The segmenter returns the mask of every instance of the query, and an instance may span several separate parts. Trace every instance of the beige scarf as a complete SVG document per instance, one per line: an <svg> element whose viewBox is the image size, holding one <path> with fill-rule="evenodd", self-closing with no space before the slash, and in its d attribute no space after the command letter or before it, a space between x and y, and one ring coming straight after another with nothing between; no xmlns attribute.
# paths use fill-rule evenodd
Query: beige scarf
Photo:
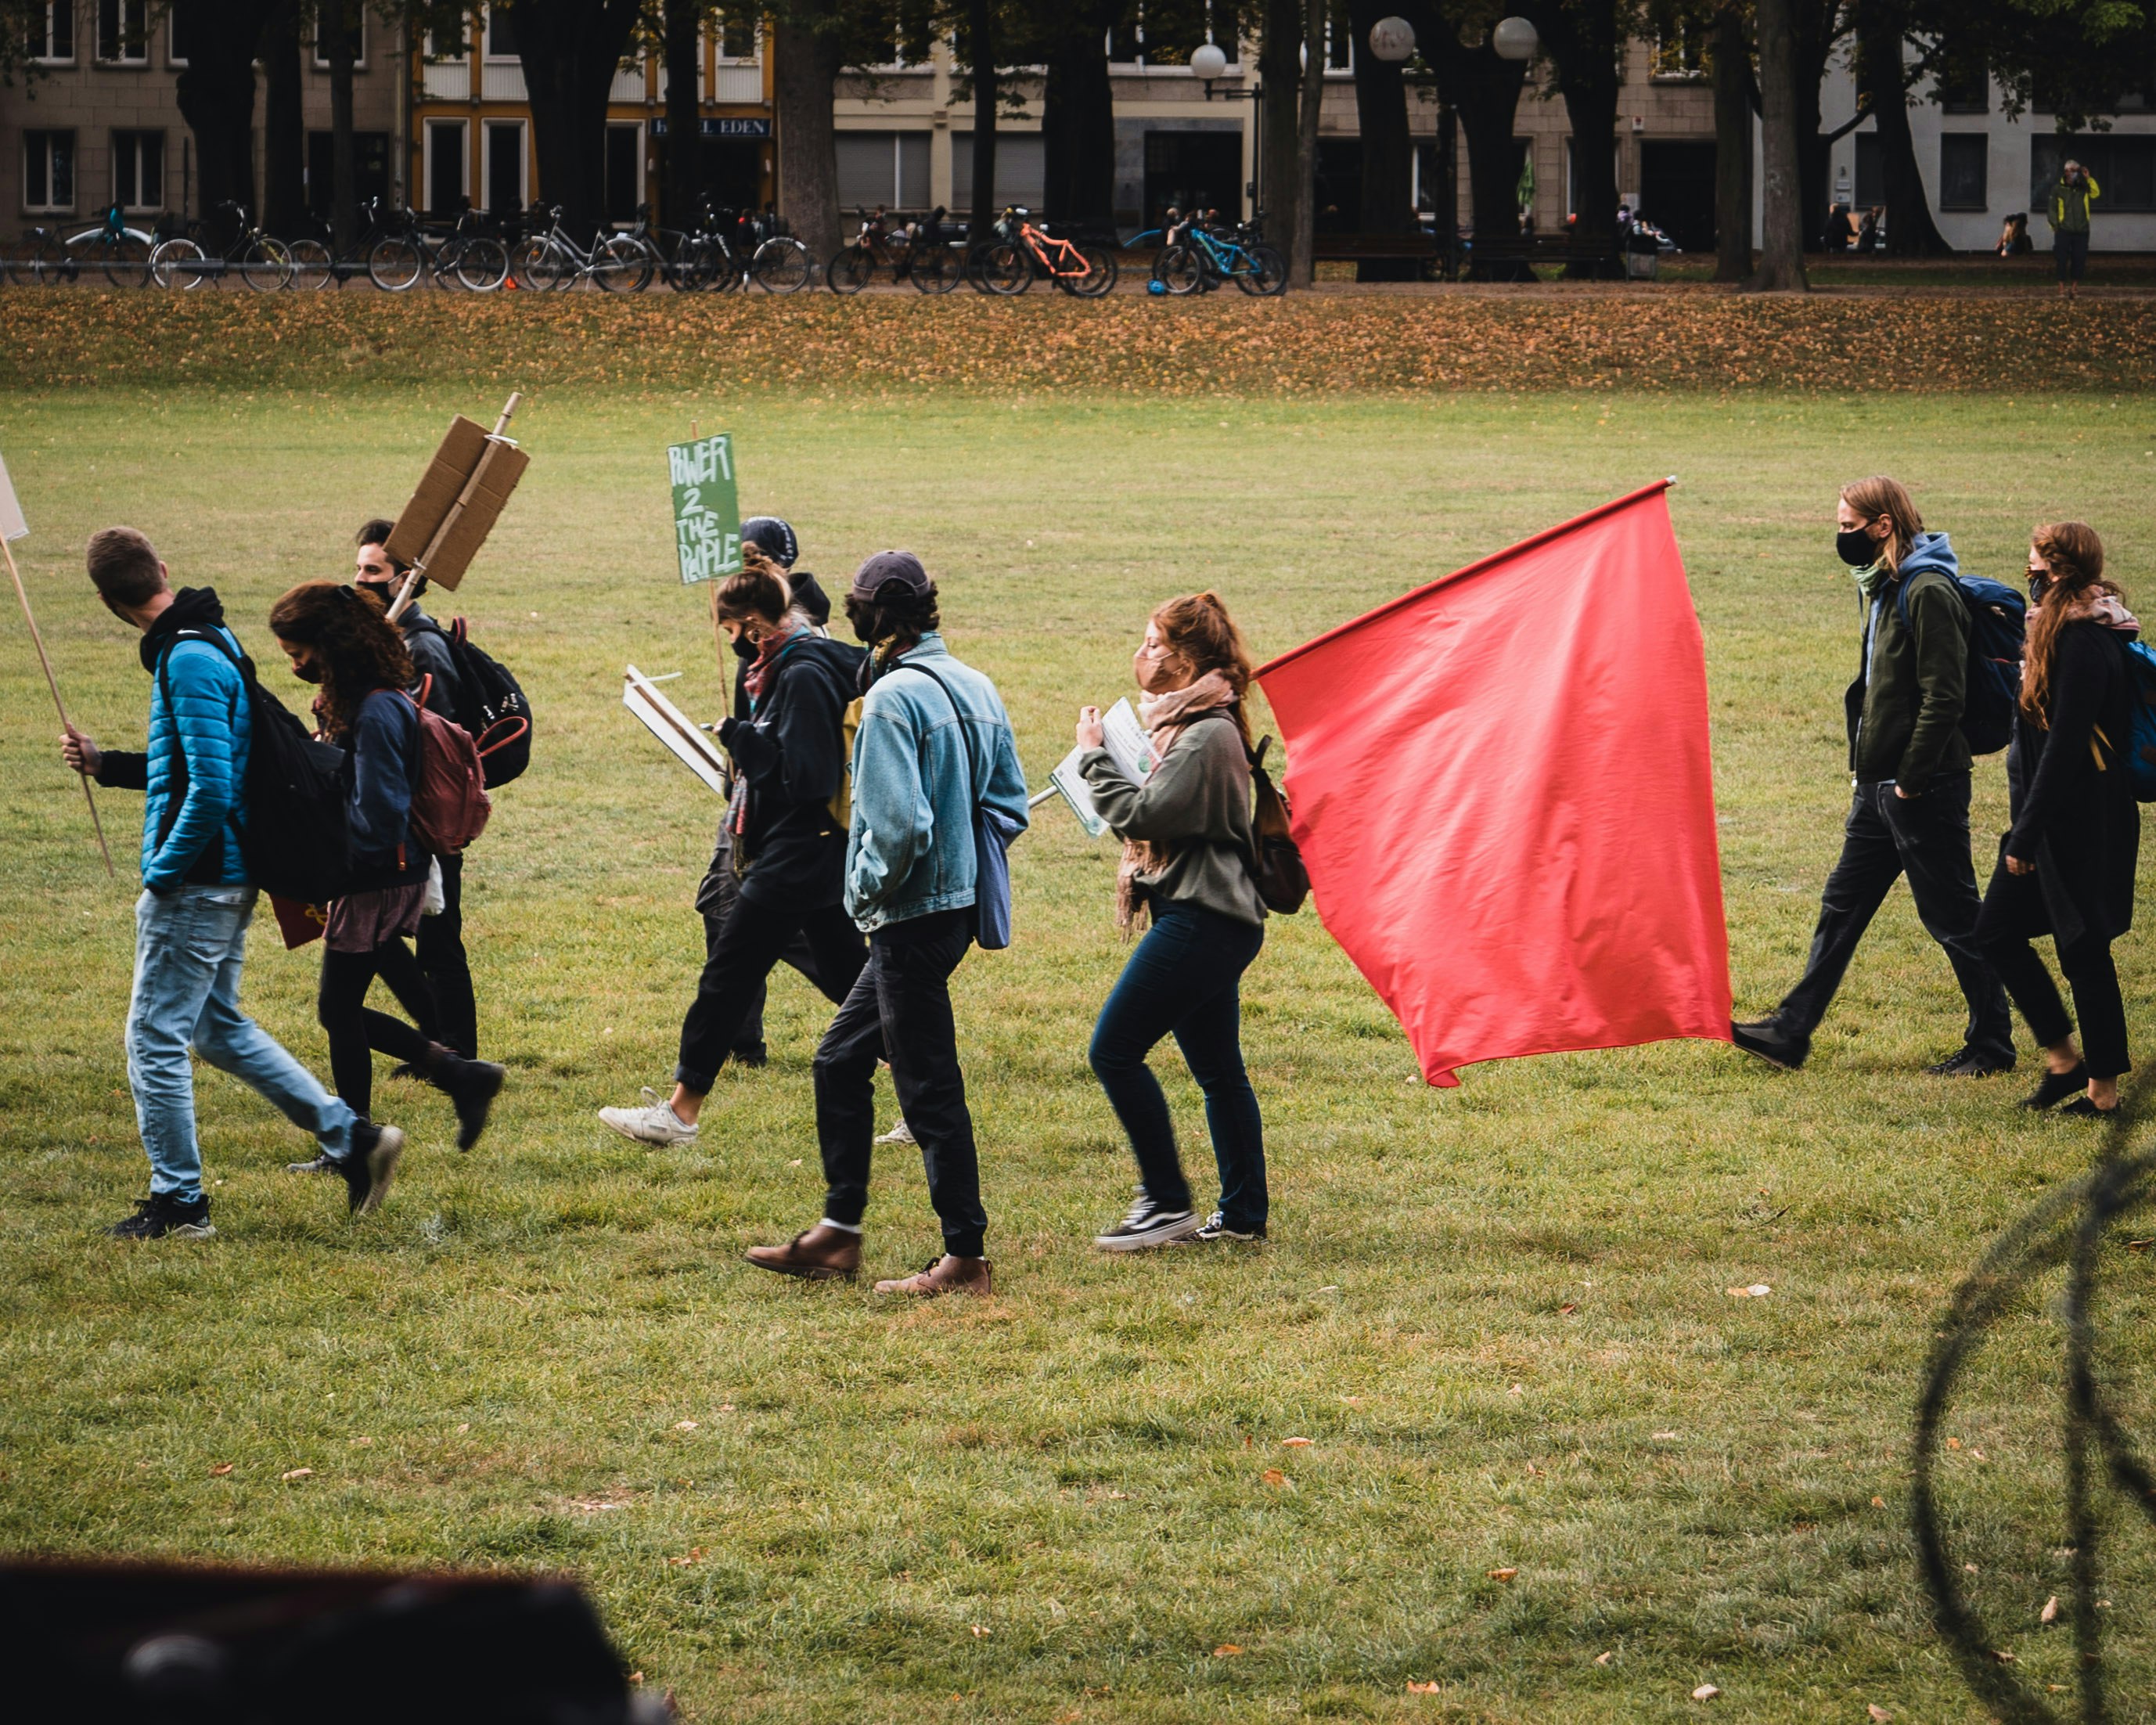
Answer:
<svg viewBox="0 0 2156 1725"><path fill-rule="evenodd" d="M1234 703L1235 690L1223 674L1212 670L1182 689L1141 697L1139 716L1147 732L1156 772L1185 729L1204 714ZM1173 844L1126 839L1118 871L1116 911L1117 926L1128 939L1138 927L1142 904L1137 885L1139 874L1158 876L1175 859Z"/></svg>

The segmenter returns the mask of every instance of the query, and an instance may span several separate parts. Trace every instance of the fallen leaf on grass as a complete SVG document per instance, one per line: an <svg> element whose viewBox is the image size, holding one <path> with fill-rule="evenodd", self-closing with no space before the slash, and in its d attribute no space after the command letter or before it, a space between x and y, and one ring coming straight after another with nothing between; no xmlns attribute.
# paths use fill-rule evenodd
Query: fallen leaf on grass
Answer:
<svg viewBox="0 0 2156 1725"><path fill-rule="evenodd" d="M2047 1625L2056 1621L2059 1615L2059 1602L2056 1595L2048 1598L2040 1614L2040 1622Z"/></svg>
<svg viewBox="0 0 2156 1725"><path fill-rule="evenodd" d="M673 1429L682 1431L690 1431L698 1429L700 1424L696 1420L685 1419L677 1422Z"/></svg>
<svg viewBox="0 0 2156 1725"><path fill-rule="evenodd" d="M1877 1725L1884 1725L1893 1717L1889 1710L1876 1703L1867 1705L1867 1717Z"/></svg>
<svg viewBox="0 0 2156 1725"><path fill-rule="evenodd" d="M800 1167L803 1165L803 1158L793 1158L788 1163L791 1167Z"/></svg>
<svg viewBox="0 0 2156 1725"><path fill-rule="evenodd" d="M352 1447L372 1447L374 1440L371 1435L361 1435L350 1440Z"/></svg>
<svg viewBox="0 0 2156 1725"><path fill-rule="evenodd" d="M2015 1655L2010 1650L1996 1649L1991 1653L1995 1661L2003 1664L2011 1664L2018 1662Z"/></svg>
<svg viewBox="0 0 2156 1725"><path fill-rule="evenodd" d="M293 1481L312 1477L315 1471L311 1467L303 1466L288 1471L280 1475L280 1479L285 1481Z"/></svg>
<svg viewBox="0 0 2156 1725"><path fill-rule="evenodd" d="M1975 1574L1979 1573L1979 1566L1974 1562L1965 1562L1963 1566L1964 1572L1972 1574Z"/></svg>
<svg viewBox="0 0 2156 1725"><path fill-rule="evenodd" d="M1710 1701L1717 1697L1721 1692L1717 1686L1711 1683L1703 1683L1692 1690L1691 1698L1697 1702Z"/></svg>
<svg viewBox="0 0 2156 1725"><path fill-rule="evenodd" d="M1518 1571L1516 1567L1504 1567L1486 1572L1489 1578L1502 1582L1508 1583L1517 1577Z"/></svg>
<svg viewBox="0 0 2156 1725"><path fill-rule="evenodd" d="M1732 1287L1726 1291L1730 1296L1738 1298L1758 1298L1768 1296L1772 1291L1771 1286L1763 1283L1755 1283L1748 1286Z"/></svg>
<svg viewBox="0 0 2156 1725"><path fill-rule="evenodd" d="M455 1428L456 1435L467 1435L471 1430L470 1422L465 1422L460 1424Z"/></svg>
<svg viewBox="0 0 2156 1725"><path fill-rule="evenodd" d="M1297 1448L1312 1446L1313 1440L1306 1437L1289 1437L1281 1440L1283 1447Z"/></svg>
<svg viewBox="0 0 2156 1725"><path fill-rule="evenodd" d="M989 1635L991 1632L988 1627L977 1624L971 1626L971 1632L975 1638L984 1638Z"/></svg>
<svg viewBox="0 0 2156 1725"><path fill-rule="evenodd" d="M1951 1450L1958 1450L1963 1447L1960 1441L1958 1438L1950 1436L1946 1440L1947 1447Z"/></svg>
<svg viewBox="0 0 2156 1725"><path fill-rule="evenodd" d="M2136 1252L2143 1252L2148 1250L2153 1245L2156 1245L2156 1240L2141 1239L2127 1242L2127 1250Z"/></svg>
<svg viewBox="0 0 2156 1725"><path fill-rule="evenodd" d="M1359 1407L1363 1404L1365 1399L1363 1396L1351 1395L1342 1395L1338 1399L1346 1405Z"/></svg>
<svg viewBox="0 0 2156 1725"><path fill-rule="evenodd" d="M213 1466L210 1471L212 1476L223 1476L234 1472L234 1464L228 1461Z"/></svg>
<svg viewBox="0 0 2156 1725"><path fill-rule="evenodd" d="M1887 1507L1883 1498L1875 1495L1871 1501L1873 1507L1883 1510Z"/></svg>
<svg viewBox="0 0 2156 1725"><path fill-rule="evenodd" d="M679 1567L690 1566L700 1561L706 1553L706 1548L697 1547L680 1556L668 1558L665 1561L670 1566Z"/></svg>
<svg viewBox="0 0 2156 1725"><path fill-rule="evenodd" d="M1216 1646L1213 1652L1213 1656L1219 1658L1232 1657L1241 1655L1245 1650L1239 1645L1229 1643L1224 1643Z"/></svg>
<svg viewBox="0 0 2156 1725"><path fill-rule="evenodd" d="M1611 1664L1614 1659L1614 1650L1604 1651L1595 1657L1593 1662L1599 1666L1606 1667Z"/></svg>
<svg viewBox="0 0 2156 1725"><path fill-rule="evenodd" d="M1988 1463L1988 1457L1981 1450L1972 1447L1969 1452L1973 1458L1980 1463Z"/></svg>
<svg viewBox="0 0 2156 1725"><path fill-rule="evenodd" d="M1111 1501L1128 1501L1129 1493L1119 1491L1111 1491L1106 1495Z"/></svg>
<svg viewBox="0 0 2156 1725"><path fill-rule="evenodd" d="M1264 1471L1260 1476L1263 1482L1269 1486L1277 1489L1289 1486L1290 1481L1283 1471L1278 1469L1269 1468Z"/></svg>
<svg viewBox="0 0 2156 1725"><path fill-rule="evenodd" d="M1559 1309L1560 1315L1569 1316L1575 1312L1578 1308L1578 1301L1569 1301L1562 1305Z"/></svg>
<svg viewBox="0 0 2156 1725"><path fill-rule="evenodd" d="M1524 1387L1521 1384L1515 1382L1509 1389L1507 1392L1508 1395L1517 1397L1524 1396Z"/></svg>
<svg viewBox="0 0 2156 1725"><path fill-rule="evenodd" d="M1674 1440L1680 1438L1681 1434L1675 1430L1659 1430L1651 1434L1651 1438L1656 1440Z"/></svg>
<svg viewBox="0 0 2156 1725"><path fill-rule="evenodd" d="M1440 1684L1435 1680L1425 1682L1418 1682L1409 1679L1406 1684L1407 1692L1413 1694L1426 1694L1434 1695L1440 1692Z"/></svg>

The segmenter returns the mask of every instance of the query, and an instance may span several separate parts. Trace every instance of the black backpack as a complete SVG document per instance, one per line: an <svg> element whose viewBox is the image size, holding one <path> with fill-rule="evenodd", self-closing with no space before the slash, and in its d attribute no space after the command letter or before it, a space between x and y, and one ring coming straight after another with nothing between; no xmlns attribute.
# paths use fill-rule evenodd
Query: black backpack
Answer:
<svg viewBox="0 0 2156 1725"><path fill-rule="evenodd" d="M444 631L429 618L426 624L446 639L457 680L456 722L472 737L480 756L483 784L490 790L520 777L530 763L533 720L530 704L516 679L499 662L469 640L467 619L458 616Z"/></svg>
<svg viewBox="0 0 2156 1725"><path fill-rule="evenodd" d="M1290 809L1284 794L1276 788L1262 762L1272 741L1269 736L1248 753L1255 796L1250 871L1262 903L1271 911L1291 915L1299 911L1311 889L1307 868L1290 830Z"/></svg>
<svg viewBox="0 0 2156 1725"><path fill-rule="evenodd" d="M259 684L251 659L234 653L218 630L183 629L173 639L205 640L223 653L240 670L250 708L250 743L244 785L245 817L242 824L242 851L249 880L266 894L310 904L323 904L346 891L352 879L342 749L316 741L302 722ZM172 648L159 660L158 675L168 710L172 702L167 669ZM180 798L168 800L168 821L177 819ZM178 750L182 787L186 775L184 747Z"/></svg>

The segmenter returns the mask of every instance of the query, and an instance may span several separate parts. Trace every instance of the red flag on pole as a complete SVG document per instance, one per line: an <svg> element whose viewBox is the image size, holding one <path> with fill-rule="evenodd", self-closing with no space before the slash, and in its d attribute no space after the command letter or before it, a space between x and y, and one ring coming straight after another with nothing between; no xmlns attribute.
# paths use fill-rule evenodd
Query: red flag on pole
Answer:
<svg viewBox="0 0 2156 1725"><path fill-rule="evenodd" d="M1257 673L1289 745L1285 787L1323 922L1403 1024L1429 1082L1451 1086L1456 1066L1494 1058L1623 1046L1681 1036L1728 1040L1731 999L1713 802L1702 643L1666 505L1666 480L1421 588L1273 660Z"/></svg>

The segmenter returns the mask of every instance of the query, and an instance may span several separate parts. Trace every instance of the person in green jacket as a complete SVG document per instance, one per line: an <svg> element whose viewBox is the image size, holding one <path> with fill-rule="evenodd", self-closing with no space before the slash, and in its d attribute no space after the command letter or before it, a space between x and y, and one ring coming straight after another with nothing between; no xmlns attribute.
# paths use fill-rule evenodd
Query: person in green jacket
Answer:
<svg viewBox="0 0 2156 1725"><path fill-rule="evenodd" d="M1971 621L1957 585L1958 565L1945 533L1928 532L1905 487L1883 475L1845 485L1838 503L1835 551L1856 578L1863 624L1858 675L1844 695L1853 793L1841 854L1826 882L1804 974L1768 1019L1731 1026L1735 1046L1784 1069L1799 1067L1866 929L1897 880L1906 875L1924 930L1945 949L1969 1009L1960 1051L1927 1068L1935 1076L1976 1078L2012 1070L2015 1063L2008 1002L1999 977L1974 936L1979 906L1969 828L1972 753L1962 732Z"/></svg>
<svg viewBox="0 0 2156 1725"><path fill-rule="evenodd" d="M2048 214L2054 236L2054 253L2061 294L2076 298L2079 285L2085 275L2090 242L2091 207L2102 195L2097 181L2079 162L2071 159L2063 163L2060 178L2052 188Z"/></svg>

